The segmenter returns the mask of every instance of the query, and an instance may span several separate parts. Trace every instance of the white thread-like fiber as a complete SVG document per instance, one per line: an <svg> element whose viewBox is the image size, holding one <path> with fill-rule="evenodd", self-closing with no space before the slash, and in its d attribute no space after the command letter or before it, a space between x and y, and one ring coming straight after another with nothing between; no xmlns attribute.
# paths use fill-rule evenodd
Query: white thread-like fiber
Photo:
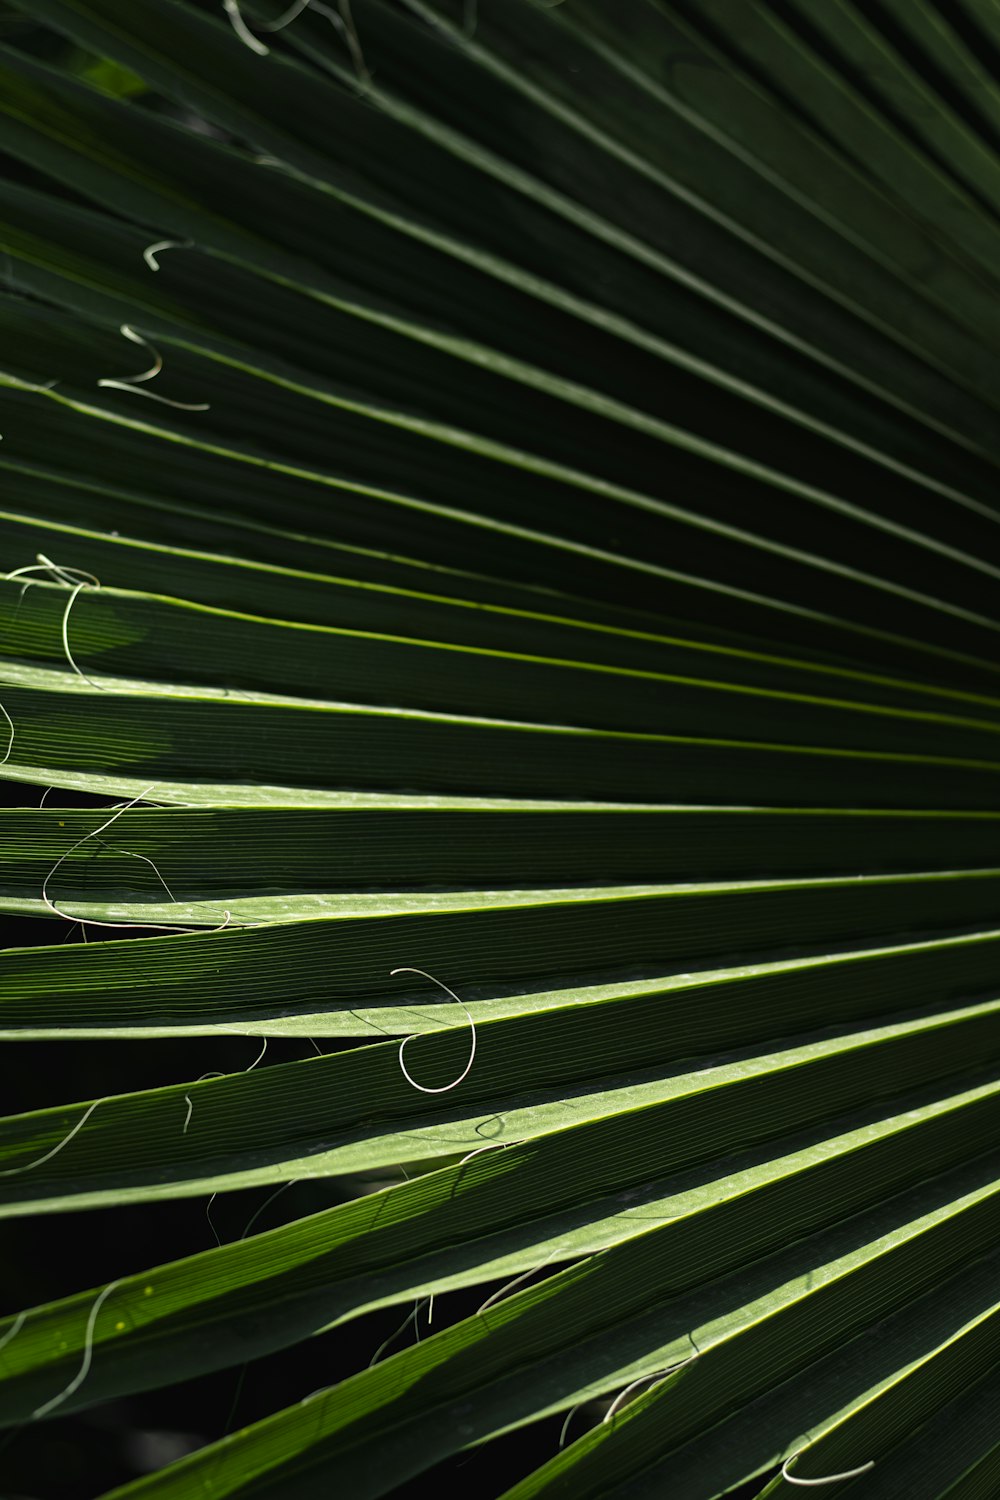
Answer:
<svg viewBox="0 0 1000 1500"><path fill-rule="evenodd" d="M408 1042L413 1040L413 1036L407 1036L399 1046L399 1064L405 1078L411 1086L424 1093L435 1094L447 1092L458 1086L470 1072L475 1057L477 1040L475 1022L467 1006L447 985L420 969L409 967L401 967L390 970L390 976L406 973L416 974L429 980L449 995L465 1012L471 1028L471 1044L469 1058L461 1074L449 1084L438 1087L425 1086L417 1082L407 1070L404 1060L404 1050Z"/></svg>
<svg viewBox="0 0 1000 1500"><path fill-rule="evenodd" d="M97 1318L106 1299L124 1278L120 1278L106 1285L95 1300L89 1316L85 1334L84 1353L80 1369L75 1377L56 1396L34 1410L33 1418L38 1419L47 1414L61 1404L80 1387L88 1374L92 1361L94 1337Z"/></svg>
<svg viewBox="0 0 1000 1500"><path fill-rule="evenodd" d="M822 1486L848 1480L861 1475L871 1470L876 1465L873 1460L852 1470L819 1478L802 1478L794 1476L788 1472L789 1465L795 1461L801 1454L797 1453L786 1460L782 1467L781 1474L782 1479L793 1485L804 1486Z"/></svg>
<svg viewBox="0 0 1000 1500"><path fill-rule="evenodd" d="M153 243L143 249L142 254L147 266L156 273L160 268L157 258L158 254L168 249L179 248L194 248L194 241L187 239L183 240L165 239Z"/></svg>
<svg viewBox="0 0 1000 1500"><path fill-rule="evenodd" d="M91 687L103 691L103 685L95 682L84 673L75 660L70 649L68 635L68 624L70 612L77 597L82 590L88 587L98 590L101 586L96 576L82 569L69 568L54 563L43 554L38 553L35 564L16 569L4 576L6 581L36 573L44 573L52 582L71 590L62 618L61 627L62 644L69 666ZM24 589L37 580L28 577Z"/></svg>
<svg viewBox="0 0 1000 1500"><path fill-rule="evenodd" d="M209 403L183 403L150 391L139 389L140 385L155 378L163 369L162 357L153 345L128 324L122 324L119 329L123 336L144 349L153 357L153 364L149 369L138 374L112 378L103 378L96 381L99 387L108 388L146 397L180 410L191 411L206 411L210 409Z"/></svg>
<svg viewBox="0 0 1000 1500"><path fill-rule="evenodd" d="M287 11L275 21L268 23L256 21L257 30L273 34L288 26L308 8L327 19L344 38L356 72L361 81L367 83L371 77L364 59L349 0L338 0L338 10L334 11L320 0L293 0ZM268 56L271 50L251 29L239 8L238 0L222 0L223 7L236 34L245 45L259 56Z"/></svg>
<svg viewBox="0 0 1000 1500"><path fill-rule="evenodd" d="M33 1169L45 1163L59 1153L75 1136L83 1127L100 1103L106 1102L106 1098L101 1098L91 1103L81 1117L68 1133L57 1145L41 1156L30 1162L21 1166L0 1170L0 1176L5 1177L19 1174Z"/></svg>

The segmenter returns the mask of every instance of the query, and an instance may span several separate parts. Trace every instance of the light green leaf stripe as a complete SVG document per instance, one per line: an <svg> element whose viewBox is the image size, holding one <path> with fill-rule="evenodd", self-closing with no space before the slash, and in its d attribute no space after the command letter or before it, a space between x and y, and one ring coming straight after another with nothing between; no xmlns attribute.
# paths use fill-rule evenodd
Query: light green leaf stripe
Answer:
<svg viewBox="0 0 1000 1500"><path fill-rule="evenodd" d="M717 1272L746 1262L754 1253L789 1238L789 1214L801 1228L818 1225L849 1204L863 1204L936 1164L945 1165L963 1154L955 1123L975 1120L984 1146L1000 1131L997 1083L921 1104L910 1094L903 1114L870 1118L837 1136L830 1121L821 1150L810 1135L776 1142L746 1155L723 1177L714 1163L663 1182L632 1188L612 1199L589 1197L626 1136L605 1126L577 1125L544 1141L489 1152L303 1220L121 1281L114 1303L125 1325L99 1346L87 1386L71 1404L88 1404L125 1389L228 1363L251 1352L282 1345L378 1305L517 1275L542 1262L555 1265L649 1233L650 1223L672 1224L687 1283L698 1283L711 1236ZM0 1324L0 1338L15 1328L0 1377L0 1413L14 1421L79 1357L97 1289ZM654 1121L642 1111L624 1123L633 1151ZM211 1325L213 1337L193 1347L188 1333ZM242 1313L252 1305L257 1321L250 1345ZM552 1195L555 1163L560 1165L558 1197ZM822 1195L812 1191L817 1172L825 1184Z"/></svg>

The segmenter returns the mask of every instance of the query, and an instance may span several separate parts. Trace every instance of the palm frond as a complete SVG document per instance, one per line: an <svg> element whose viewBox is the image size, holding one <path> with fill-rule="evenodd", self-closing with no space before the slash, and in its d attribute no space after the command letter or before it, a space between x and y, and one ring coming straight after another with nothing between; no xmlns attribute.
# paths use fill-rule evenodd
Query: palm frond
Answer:
<svg viewBox="0 0 1000 1500"><path fill-rule="evenodd" d="M0 910L21 925L0 958L0 1035L8 1044L220 1037L333 1039L336 1050L203 1079L77 1095L0 1119L0 1215L16 1218L334 1181L344 1200L281 1225L16 1310L0 1322L0 1421L13 1429L241 1365L387 1307L409 1315L371 1364L110 1493L121 1497L385 1495L464 1450L552 1418L552 1454L506 1492L514 1497L711 1500L843 1475L835 1492L866 1500L985 1500L995 1492L1000 1198L1000 670L998 664L1000 21L986 0L567 0L364 0L293 7L172 0L18 0L0 50L1 235L0 700L11 724L0 825ZM88 943L47 942L78 922Z"/></svg>

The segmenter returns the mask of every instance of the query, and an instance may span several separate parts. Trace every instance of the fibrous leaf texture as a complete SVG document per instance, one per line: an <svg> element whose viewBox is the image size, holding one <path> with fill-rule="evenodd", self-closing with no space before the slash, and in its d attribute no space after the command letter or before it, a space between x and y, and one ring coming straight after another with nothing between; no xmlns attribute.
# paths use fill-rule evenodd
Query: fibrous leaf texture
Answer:
<svg viewBox="0 0 1000 1500"><path fill-rule="evenodd" d="M999 1492L1000 1150L1000 12L987 0L362 0L278 6L267 0L14 0L0 44L0 697L1 701L0 907L18 936L0 952L0 1037L12 1065L19 1045L74 1044L80 1087L0 1120L0 1215L41 1217L70 1243L73 1213L194 1200L303 1182L332 1188L324 1206L160 1265L118 1255L104 1280L25 1306L11 1290L0 1330L0 1422L39 1442L60 1418L288 1351L382 1308L409 1318L373 1361L108 1492L123 1499L385 1497L516 1429L538 1429L508 1500L694 1500L793 1493L798 1481L856 1500L989 1500ZM101 1049L229 1037L276 1043L246 1071L110 1089L87 1082ZM469 1493L490 1495L488 1459Z"/></svg>

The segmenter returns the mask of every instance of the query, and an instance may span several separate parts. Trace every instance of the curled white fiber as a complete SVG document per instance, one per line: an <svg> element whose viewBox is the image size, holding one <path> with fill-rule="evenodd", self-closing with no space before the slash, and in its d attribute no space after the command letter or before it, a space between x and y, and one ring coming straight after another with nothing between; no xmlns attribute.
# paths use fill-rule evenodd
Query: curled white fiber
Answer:
<svg viewBox="0 0 1000 1500"><path fill-rule="evenodd" d="M117 922L108 922L90 918L76 918L59 908L48 895L48 885L63 862L85 843L96 837L112 824L126 811L145 798L154 788L151 784L128 802L116 808L111 817L97 828L76 842L60 856L43 881L41 895L43 902L53 914L71 922L79 922L82 927L93 926L117 929L128 927L146 930L173 932L187 932L188 928L160 924Z"/></svg>
<svg viewBox="0 0 1000 1500"><path fill-rule="evenodd" d="M349 0L337 0L337 11L320 0L295 0L279 18L272 22L254 21L256 30L273 34L287 27L308 8L330 21L344 39L359 79L366 84L371 78L366 66ZM249 49L261 56L269 56L270 49L250 27L240 11L238 0L223 0L223 7L237 35Z"/></svg>
<svg viewBox="0 0 1000 1500"><path fill-rule="evenodd" d="M858 1477L872 1469L876 1465L874 1460L849 1471L818 1478L800 1478L788 1473L789 1465L801 1455L797 1453L792 1455L782 1466L781 1475L782 1479L793 1485L804 1486L822 1486L836 1483Z"/></svg>
<svg viewBox="0 0 1000 1500"><path fill-rule="evenodd" d="M9 738L7 748L1 760L0 758L0 765L5 764L10 758L13 747L15 735L15 727L13 721L6 708L0 703L0 711L9 729Z"/></svg>
<svg viewBox="0 0 1000 1500"><path fill-rule="evenodd" d="M241 13L237 0L222 0L223 7L237 36L249 49L261 56L265 56L269 54L270 49L256 37L247 25Z"/></svg>
<svg viewBox="0 0 1000 1500"><path fill-rule="evenodd" d="M68 624L70 612L79 593L86 588L100 589L100 582L96 576L82 569L69 568L54 563L43 554L39 553L35 564L16 569L4 576L7 581L19 577L28 578L24 588L37 581L27 575L39 573L45 574L49 580L71 591L62 617L61 628L61 638L67 661L76 673L93 688L104 691L102 685L93 681L82 670L76 662L70 649L68 635ZM8 749L8 757L13 743Z"/></svg>
<svg viewBox="0 0 1000 1500"><path fill-rule="evenodd" d="M147 397L177 409L191 411L203 411L211 409L208 403L183 403L150 391L137 388L144 382L152 380L162 371L163 365L162 357L152 344L128 324L121 324L120 329L123 336L146 350L153 357L153 363L149 369L135 375L100 379L96 382L99 387L109 388Z"/></svg>
<svg viewBox="0 0 1000 1500"><path fill-rule="evenodd" d="M57 1145L41 1156L21 1166L0 1170L0 1176L5 1177L19 1174L33 1169L42 1165L63 1150L83 1127L100 1103L106 1102L104 1097L91 1103L77 1122Z"/></svg>
<svg viewBox="0 0 1000 1500"><path fill-rule="evenodd" d="M448 1084L440 1087L425 1086L417 1082L408 1071L404 1059L404 1050L408 1042L414 1040L412 1036L405 1037L399 1047L399 1064L405 1078L411 1086L424 1093L435 1094L447 1092L456 1087L469 1075L475 1057L477 1040L475 1022L467 1006L447 985L420 969L408 967L399 967L389 972L391 976L406 973L416 974L429 980L449 995L463 1010L468 1018L471 1029L471 1044L469 1057L465 1067L458 1077Z"/></svg>
<svg viewBox="0 0 1000 1500"><path fill-rule="evenodd" d="M237 0L223 0L223 6L237 35L252 50L259 55L264 56L268 55L270 50L251 30L241 13ZM310 4L312 0L293 0L287 11L275 21L270 23L256 22L258 29L271 33L277 32L293 22Z"/></svg>
<svg viewBox="0 0 1000 1500"><path fill-rule="evenodd" d="M189 239L180 240L174 239L164 239L153 243L143 249L142 254L147 266L156 273L160 268L157 258L158 254L168 249L179 248L194 248L194 241Z"/></svg>
<svg viewBox="0 0 1000 1500"><path fill-rule="evenodd" d="M85 1335L83 1360L79 1371L66 1387L53 1398L34 1410L33 1417L37 1419L47 1414L61 1404L80 1387L89 1371L92 1360L94 1337L97 1319L104 1302L115 1288L120 1285L123 1277L108 1284L100 1293L93 1304L88 1320Z"/></svg>

